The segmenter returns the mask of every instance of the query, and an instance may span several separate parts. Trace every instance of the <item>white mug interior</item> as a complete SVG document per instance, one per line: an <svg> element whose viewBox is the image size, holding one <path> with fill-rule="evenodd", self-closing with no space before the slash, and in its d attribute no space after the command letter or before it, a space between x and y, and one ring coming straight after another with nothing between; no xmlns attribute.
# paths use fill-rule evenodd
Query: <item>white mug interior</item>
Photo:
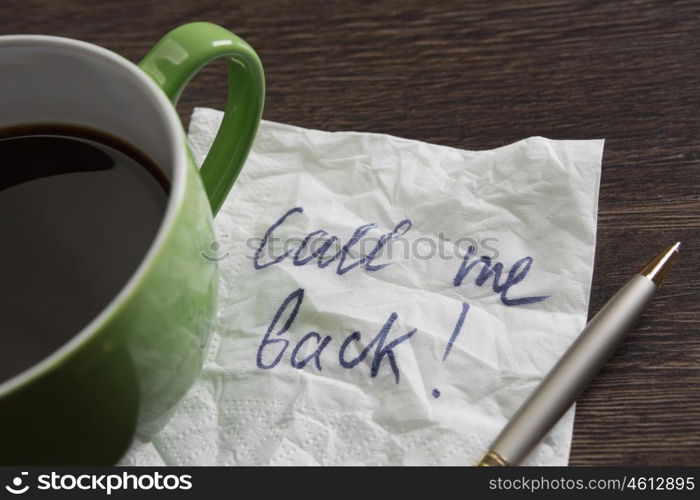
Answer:
<svg viewBox="0 0 700 500"><path fill-rule="evenodd" d="M183 139L179 131L179 119L167 99L139 68L120 56L100 47L72 39L39 35L0 36L0 129L17 125L49 123L66 124L91 128L114 135L131 144L148 155L172 178L176 158Z"/></svg>
<svg viewBox="0 0 700 500"><path fill-rule="evenodd" d="M118 294L93 320L55 352L26 370L7 380L0 380L0 397L51 367L83 342L108 320L121 302L132 293L151 264L175 223L177 209L184 199L187 158L185 135L174 107L154 82L134 64L109 50L84 42L65 38L40 35L0 35L0 129L16 126L43 124L62 124L90 128L113 135L131 144L150 157L171 179L167 208L155 238L139 266Z"/></svg>

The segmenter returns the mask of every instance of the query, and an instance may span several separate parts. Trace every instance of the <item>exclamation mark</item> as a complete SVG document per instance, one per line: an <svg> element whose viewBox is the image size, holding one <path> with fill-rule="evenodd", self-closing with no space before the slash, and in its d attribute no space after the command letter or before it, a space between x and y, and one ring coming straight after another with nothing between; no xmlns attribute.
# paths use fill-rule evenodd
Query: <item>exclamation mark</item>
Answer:
<svg viewBox="0 0 700 500"><path fill-rule="evenodd" d="M445 361L451 351L453 345L460 333L465 319L470 307L467 303L462 303L462 309L454 329L449 339L444 352L442 360ZM436 388L432 390L432 394L435 399L439 398L441 394L439 390Z"/></svg>

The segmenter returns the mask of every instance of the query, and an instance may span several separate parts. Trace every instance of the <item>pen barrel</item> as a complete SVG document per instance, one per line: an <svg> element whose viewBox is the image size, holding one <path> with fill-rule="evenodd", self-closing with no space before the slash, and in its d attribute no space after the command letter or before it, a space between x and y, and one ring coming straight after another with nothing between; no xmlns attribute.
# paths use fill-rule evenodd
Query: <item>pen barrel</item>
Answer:
<svg viewBox="0 0 700 500"><path fill-rule="evenodd" d="M655 284L644 276L636 275L624 285L594 317L545 378L520 408L496 439L490 449L497 454L509 465L519 464L578 398L620 344L630 329L634 327L656 290Z"/></svg>

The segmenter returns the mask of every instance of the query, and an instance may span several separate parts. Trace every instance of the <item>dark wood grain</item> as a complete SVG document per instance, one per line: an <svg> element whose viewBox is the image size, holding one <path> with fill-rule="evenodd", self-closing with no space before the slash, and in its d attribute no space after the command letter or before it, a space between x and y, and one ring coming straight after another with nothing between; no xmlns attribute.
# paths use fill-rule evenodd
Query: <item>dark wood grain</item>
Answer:
<svg viewBox="0 0 700 500"><path fill-rule="evenodd" d="M169 29L187 21L206 20L221 24L247 39L258 50L266 69L268 89L265 118L319 129L375 131L468 149L491 148L536 134L553 138L606 138L600 201L597 255L591 302L595 312L627 277L663 246L681 239L685 244L681 258L641 324L579 402L570 464L700 465L700 199L700 4L696 1L561 2L557 1L407 2L398 0L361 2L179 0L175 1L65 1L1 0L0 33L38 33L68 36L102 45L136 61ZM225 70L219 63L201 74L183 97L179 110L185 120L193 105L224 106Z"/></svg>

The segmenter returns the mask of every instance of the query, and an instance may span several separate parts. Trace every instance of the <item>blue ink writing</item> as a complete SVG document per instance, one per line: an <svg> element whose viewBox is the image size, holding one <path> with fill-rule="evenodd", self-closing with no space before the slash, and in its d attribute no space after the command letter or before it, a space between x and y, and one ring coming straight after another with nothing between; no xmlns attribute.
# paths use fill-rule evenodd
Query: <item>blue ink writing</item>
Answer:
<svg viewBox="0 0 700 500"><path fill-rule="evenodd" d="M393 239L403 236L412 226L411 221L407 219L400 221L393 230L382 235L378 240L373 248L353 262L349 262L352 248L360 243L370 230L378 226L372 222L357 227L348 241L338 251L331 255L326 255L332 247L336 245L339 240L338 236L329 235L327 231L320 229L309 232L294 249L289 249L277 257L264 261L265 254L273 255L270 246L270 242L274 237L273 232L285 223L292 215L303 213L303 207L294 207L288 211L268 228L255 251L253 258L253 266L257 271L280 263L290 257L295 266L303 266L315 260L318 268L326 268L331 264L337 262L336 273L342 275L355 268L359 267L369 272L375 272L391 264L373 264L374 260L378 258L382 249ZM304 255L309 250L313 243L321 243L318 247Z"/></svg>
<svg viewBox="0 0 700 500"><path fill-rule="evenodd" d="M312 331L305 335L299 342L292 352L291 357L291 363L294 368L302 369L309 361L313 359L318 370L323 371L320 363L320 357L321 353L331 340L332 340L330 336L326 336L322 341L320 334ZM306 341L311 338L315 338L318 344L314 352L302 360L300 362L297 358L298 353L302 348Z"/></svg>
<svg viewBox="0 0 700 500"><path fill-rule="evenodd" d="M290 255L290 250L289 250L275 259L264 264L259 264L260 257L264 250L273 231L278 227L293 213L299 212L299 213L303 212L303 208L299 207L295 207L288 211L267 230L262 239L259 246L254 255L253 262L255 269L259 270L273 265L280 262Z"/></svg>
<svg viewBox="0 0 700 500"><path fill-rule="evenodd" d="M401 343L407 340L416 333L416 328L394 340L385 346L384 343L394 323L398 316L396 312L392 312L390 316L378 334L360 353L357 357L349 361L345 357L345 353L351 342L361 341L361 333L357 331L353 333L344 340L339 351L339 361L342 366L349 369L354 367L366 357L371 349L376 345L370 373L371 377L376 377L384 357L388 359L397 384L400 382L400 375L393 350Z"/></svg>
<svg viewBox="0 0 700 500"><path fill-rule="evenodd" d="M492 286L494 292L500 294L500 301L507 306L516 306L535 303L546 299L549 296L536 296L516 298L509 298L508 294L511 288L525 279L530 269L533 262L532 257L527 256L520 259L512 265L504 282L501 282L504 266L501 262L492 263L491 257L483 256L479 259L468 263L475 251L474 247L470 246L461 263L460 267L453 280L453 285L456 287L460 286L472 269L479 265L482 266L479 273L474 281L476 285L481 287L492 277Z"/></svg>
<svg viewBox="0 0 700 500"><path fill-rule="evenodd" d="M289 304L295 301L291 312L284 325L276 334L277 338L287 332L296 317L303 299L304 290L300 288L291 293L283 302L276 312L272 321L267 329L262 341L258 349L256 362L258 367L264 369L270 369L276 366L279 362L289 344L288 340L280 338L269 339L271 336L282 314L287 308ZM263 360L263 350L270 344L276 344L283 343L283 346L272 363L265 364Z"/></svg>
<svg viewBox="0 0 700 500"><path fill-rule="evenodd" d="M379 372L384 360L387 360L397 385L400 381L400 372L396 357L395 350L418 331L414 329L388 342L388 337L398 317L397 312L392 312L377 335L367 344L355 358L349 360L346 351L352 343L362 341L362 332L356 331L347 336L341 344L338 356L340 365L350 370L371 354L372 358L370 376L375 378ZM299 288L287 296L275 313L259 345L257 352L257 367L268 370L278 366L290 344L290 340L282 337L287 335L297 316L303 301L304 290ZM312 362L318 371L322 371L321 357L332 340L330 334L324 337L317 332L312 331L304 335L291 350L290 363L293 368L302 369ZM308 344L314 350L303 358L302 352ZM271 356L275 356L271 362L265 362ZM271 355L266 356L266 351L272 349ZM282 317L286 317L283 323Z"/></svg>
<svg viewBox="0 0 700 500"><path fill-rule="evenodd" d="M453 345L462 329L463 324L470 307L467 303L462 303L462 307L460 315L454 329L446 346L442 360L445 361L451 350Z"/></svg>

